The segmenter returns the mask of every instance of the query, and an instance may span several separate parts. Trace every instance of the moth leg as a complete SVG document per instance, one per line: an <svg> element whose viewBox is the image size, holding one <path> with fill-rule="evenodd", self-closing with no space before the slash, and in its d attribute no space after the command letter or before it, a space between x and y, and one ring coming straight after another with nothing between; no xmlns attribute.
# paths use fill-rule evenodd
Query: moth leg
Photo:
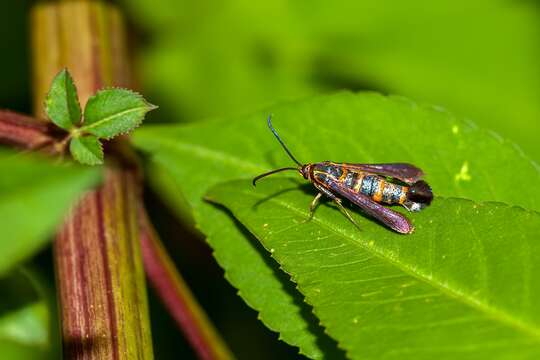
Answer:
<svg viewBox="0 0 540 360"><path fill-rule="evenodd" d="M305 223L311 221L314 215L315 210L318 205L323 194L327 196L333 200L338 199L331 192L324 188L316 185L315 184L315 188L320 191L319 192L315 197L311 203L310 206L310 212L308 218L303 222Z"/></svg>
<svg viewBox="0 0 540 360"><path fill-rule="evenodd" d="M332 192L325 188L321 186L315 185L316 188L320 193L325 195L331 199L335 201L335 200L339 198L335 196Z"/></svg>
<svg viewBox="0 0 540 360"><path fill-rule="evenodd" d="M358 228L359 228L359 226L342 204L341 199L333 194L332 192L325 188L320 186L315 185L316 188L320 191L318 195L318 197L323 194L325 195L335 202L338 207L343 214Z"/></svg>
<svg viewBox="0 0 540 360"><path fill-rule="evenodd" d="M319 203L321 196L322 198L322 194L320 191L315 197L311 203L310 206L310 212L308 218L303 222L308 222L312 220L315 210Z"/></svg>
<svg viewBox="0 0 540 360"><path fill-rule="evenodd" d="M337 198L333 199L336 204L342 213L359 229L360 229L359 225L358 224L352 217L350 214L342 204L340 199L336 197Z"/></svg>

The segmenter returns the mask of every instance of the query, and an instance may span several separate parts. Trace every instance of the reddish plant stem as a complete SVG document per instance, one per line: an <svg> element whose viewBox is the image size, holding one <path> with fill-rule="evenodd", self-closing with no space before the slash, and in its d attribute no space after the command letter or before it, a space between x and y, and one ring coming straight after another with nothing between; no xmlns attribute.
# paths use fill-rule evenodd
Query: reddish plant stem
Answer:
<svg viewBox="0 0 540 360"><path fill-rule="evenodd" d="M196 302L161 245L142 207L138 218L140 179L138 175L138 160L123 138L107 144L108 155L117 158L123 166L108 163L103 186L83 197L67 219L55 241L55 258L59 296L65 359L152 359L152 350L145 292L143 268L140 257L141 243L149 278L174 318L200 357L204 359L228 359L232 356ZM93 92L104 86L129 86L128 66L125 43L125 35L120 14L114 8L97 1L68 1L64 3L38 6L33 13L33 31L35 98L35 114L42 116L43 97L54 74L66 66L75 78L82 106Z"/></svg>
<svg viewBox="0 0 540 360"><path fill-rule="evenodd" d="M177 271L153 227L143 206L139 204L139 218L140 234L143 258L146 274L152 286L155 290L200 359L210 360L215 359L231 359L233 356L208 319L206 315L195 299L184 280Z"/></svg>
<svg viewBox="0 0 540 360"><path fill-rule="evenodd" d="M103 186L85 195L71 213L70 218L58 236L55 248L55 256L57 263L57 271L63 330L64 357L68 359L152 359L152 350L148 330L140 325L145 323L145 291L138 286L143 275L141 266L137 261L140 255L138 243L126 241L138 237L137 214L129 209L136 208L138 188L137 180L131 171L112 167L107 170Z"/></svg>
<svg viewBox="0 0 540 360"><path fill-rule="evenodd" d="M54 133L54 128L43 122L31 117L7 110L0 110L0 143L8 144L20 148L30 150L38 149L53 144L57 139Z"/></svg>
<svg viewBox="0 0 540 360"><path fill-rule="evenodd" d="M127 169L113 160L106 162L104 184L97 189L83 196L66 220L55 241L54 252L63 339L64 359L153 359L153 354L144 273L140 251L137 214L137 203L140 185L139 180L132 168ZM53 77L62 67L67 67L75 78L82 107L86 102L89 96L102 87L121 84L128 85L127 74L117 70L120 64L127 65L127 57L121 44L125 42L121 18L115 8L100 1L71 1L38 5L32 13L33 35L35 114L43 117L41 104Z"/></svg>

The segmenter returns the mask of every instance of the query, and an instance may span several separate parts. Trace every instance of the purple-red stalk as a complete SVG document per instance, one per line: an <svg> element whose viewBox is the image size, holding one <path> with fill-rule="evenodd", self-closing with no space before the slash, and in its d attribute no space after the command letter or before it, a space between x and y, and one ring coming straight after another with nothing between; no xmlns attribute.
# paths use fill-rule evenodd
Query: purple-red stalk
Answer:
<svg viewBox="0 0 540 360"><path fill-rule="evenodd" d="M11 145L21 149L32 150L41 149L54 143L57 139L54 133L54 127L38 119L31 117L7 110L0 110L0 143Z"/></svg>
<svg viewBox="0 0 540 360"><path fill-rule="evenodd" d="M140 186L139 180L130 166L126 168L114 154L108 154L103 185L81 197L79 203L74 207L61 228L54 244L54 255L62 330L64 359L132 359L151 360L153 356L144 272L140 250L140 240L138 231L137 204ZM129 82L125 71L116 70L121 66L128 67L122 18L113 6L97 1L72 1L56 3L44 3L36 6L32 14L32 36L34 67L34 96L36 116L43 117L43 103L52 79L62 67L68 68L75 81L83 108L90 95L105 86L127 86Z"/></svg>
<svg viewBox="0 0 540 360"><path fill-rule="evenodd" d="M141 180L137 165L138 161L123 136L107 145L107 160L104 185L84 195L67 218L56 239L54 249L65 359L149 359L153 358L141 252L141 246L148 277L167 308L201 359L228 359L232 356L181 278L160 242L144 210L140 196ZM114 7L99 1L81 1L37 5L32 14L32 44L34 52L34 111L37 117L43 118L43 99L54 76L61 68L67 67L74 78L83 108L89 96L103 86L129 86L129 63L127 59L125 32L121 15ZM50 124L31 123L30 117L17 122L7 121L0 125L0 141L10 141L24 148L35 149L49 144ZM2 137L2 128L10 135ZM28 130L17 132L17 126ZM53 138L56 145L62 138Z"/></svg>
<svg viewBox="0 0 540 360"><path fill-rule="evenodd" d="M210 360L217 359L232 359L233 357L202 309L199 305L183 279L176 269L172 260L167 253L149 219L144 207L139 205L139 219L141 243L145 270L151 285L158 294L164 305L168 310L200 359Z"/></svg>

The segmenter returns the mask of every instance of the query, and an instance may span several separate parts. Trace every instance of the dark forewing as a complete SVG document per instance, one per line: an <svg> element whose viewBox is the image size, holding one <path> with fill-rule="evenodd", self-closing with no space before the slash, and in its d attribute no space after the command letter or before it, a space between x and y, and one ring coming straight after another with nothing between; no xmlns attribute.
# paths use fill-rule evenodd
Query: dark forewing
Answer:
<svg viewBox="0 0 540 360"><path fill-rule="evenodd" d="M375 218L397 232L407 234L412 232L414 228L407 218L397 212L387 208L375 202L365 195L360 193L356 193L342 184L329 178L326 182L326 186L330 188L331 191L347 199L359 207L367 214Z"/></svg>
<svg viewBox="0 0 540 360"><path fill-rule="evenodd" d="M418 168L413 165L405 163L395 163L373 164L352 164L346 163L345 166L351 169L356 170L378 174L378 175L390 177L398 179L408 184L411 184L419 180L424 174L422 170Z"/></svg>

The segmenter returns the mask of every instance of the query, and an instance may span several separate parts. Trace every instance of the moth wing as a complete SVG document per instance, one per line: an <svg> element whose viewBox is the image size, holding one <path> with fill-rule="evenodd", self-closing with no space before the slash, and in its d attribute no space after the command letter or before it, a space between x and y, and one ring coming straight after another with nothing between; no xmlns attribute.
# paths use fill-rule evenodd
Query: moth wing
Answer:
<svg viewBox="0 0 540 360"><path fill-rule="evenodd" d="M405 163L395 163L373 164L350 164L343 164L350 169L355 170L372 173L383 176L395 178L408 184L412 184L419 180L424 174L422 170L418 168L411 164Z"/></svg>
<svg viewBox="0 0 540 360"><path fill-rule="evenodd" d="M325 183L331 190L333 192L347 199L362 209L365 213L381 222L399 233L408 234L414 230L413 226L407 218L401 214L393 210L387 208L375 202L367 196L361 193L357 193L336 181L330 179Z"/></svg>

